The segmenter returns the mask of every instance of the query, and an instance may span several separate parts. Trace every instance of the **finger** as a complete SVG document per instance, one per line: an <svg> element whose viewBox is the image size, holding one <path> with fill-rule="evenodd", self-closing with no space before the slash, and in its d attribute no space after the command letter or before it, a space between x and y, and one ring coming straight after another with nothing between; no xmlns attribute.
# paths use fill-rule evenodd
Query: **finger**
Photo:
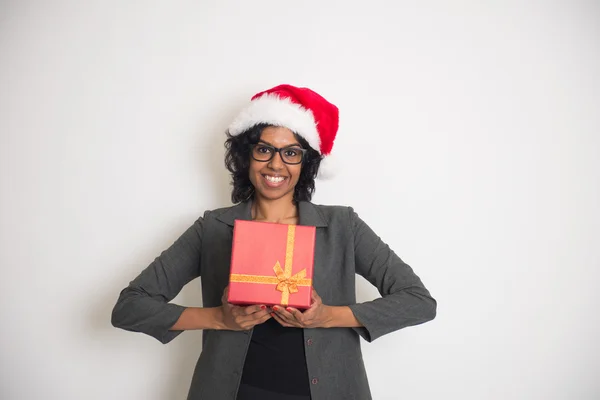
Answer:
<svg viewBox="0 0 600 400"><path fill-rule="evenodd" d="M281 325L285 327L294 327L296 326L284 320L276 313L271 313L271 316Z"/></svg>
<svg viewBox="0 0 600 400"><path fill-rule="evenodd" d="M222 304L224 304L228 302L228 294L229 286L226 286L223 292L221 300L222 300Z"/></svg>
<svg viewBox="0 0 600 400"><path fill-rule="evenodd" d="M270 313L269 311L265 309L266 310L261 310L252 314L248 315L247 314L247 318L254 321L258 320L262 318L266 315L269 315L270 317Z"/></svg>
<svg viewBox="0 0 600 400"><path fill-rule="evenodd" d="M320 299L317 294L317 297L311 296L311 303L309 307L305 310L304 310L305 312L309 310L313 309L319 305L320 303L321 305Z"/></svg>
<svg viewBox="0 0 600 400"><path fill-rule="evenodd" d="M312 290L311 297L312 303L322 302L320 297L314 288Z"/></svg>
<svg viewBox="0 0 600 400"><path fill-rule="evenodd" d="M294 315L282 307L277 307L276 310L277 315L282 318L282 319L288 323L292 324L296 324L302 321L298 321L294 316Z"/></svg>
<svg viewBox="0 0 600 400"><path fill-rule="evenodd" d="M300 322L302 322L304 319L304 314L299 310L295 308L291 307L287 307L286 310L287 312L291 314L293 318Z"/></svg>
<svg viewBox="0 0 600 400"><path fill-rule="evenodd" d="M269 313L265 311L264 313L256 313L249 316L240 316L236 322L238 325L243 326L245 330L251 329L255 326L263 323L272 318L272 317Z"/></svg>
<svg viewBox="0 0 600 400"><path fill-rule="evenodd" d="M244 307L235 305L230 305L232 304L226 303L229 305L231 312L232 315L237 317L240 316L244 316L248 315L245 313Z"/></svg>
<svg viewBox="0 0 600 400"><path fill-rule="evenodd" d="M283 317L290 319L293 319L293 317L287 310L286 312L286 308L282 306L273 306L273 310L278 314Z"/></svg>
<svg viewBox="0 0 600 400"><path fill-rule="evenodd" d="M254 314L254 313L266 310L266 306L264 305L250 305L252 306L248 306L244 307L244 313L247 315Z"/></svg>
<svg viewBox="0 0 600 400"><path fill-rule="evenodd" d="M249 329L256 324L257 319L254 318L245 314L241 314L241 315L236 316L235 315L234 320L236 324L244 329Z"/></svg>
<svg viewBox="0 0 600 400"><path fill-rule="evenodd" d="M310 306L310 307L302 311L302 313L305 317L308 314L310 314L320 307L322 303L318 300L317 301L313 301Z"/></svg>
<svg viewBox="0 0 600 400"><path fill-rule="evenodd" d="M255 325L258 325L263 323L272 318L271 314L269 313L265 313L265 315L264 315L257 320L255 320Z"/></svg>
<svg viewBox="0 0 600 400"><path fill-rule="evenodd" d="M312 304L309 308L302 311L298 310L299 312L293 314L297 318L301 318L301 321L304 327L311 327L322 311L323 304L318 297L317 301Z"/></svg>
<svg viewBox="0 0 600 400"><path fill-rule="evenodd" d="M235 320L238 325L244 324L248 324L253 325L259 320L265 316L265 315L269 315L269 311L268 311L265 306L265 310L260 310L257 312L251 314L247 314L244 307L239 307L233 314Z"/></svg>

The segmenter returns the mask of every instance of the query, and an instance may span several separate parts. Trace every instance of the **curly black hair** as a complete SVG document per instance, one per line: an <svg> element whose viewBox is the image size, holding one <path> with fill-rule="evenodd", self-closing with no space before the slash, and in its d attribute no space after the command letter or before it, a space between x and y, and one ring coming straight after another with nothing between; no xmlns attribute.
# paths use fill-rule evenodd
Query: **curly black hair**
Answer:
<svg viewBox="0 0 600 400"><path fill-rule="evenodd" d="M249 170L251 154L251 145L258 143L263 130L272 125L264 124L258 124L238 135L234 136L227 132L225 163L226 167L231 174L233 187L231 197L233 203L236 204L250 199L255 194L255 189L250 180L249 175ZM300 201L310 201L315 190L315 181L322 158L320 154L308 144L304 138L297 134L294 135L302 147L308 150L305 155L302 164L301 172L298 182L295 187L293 201L296 203Z"/></svg>

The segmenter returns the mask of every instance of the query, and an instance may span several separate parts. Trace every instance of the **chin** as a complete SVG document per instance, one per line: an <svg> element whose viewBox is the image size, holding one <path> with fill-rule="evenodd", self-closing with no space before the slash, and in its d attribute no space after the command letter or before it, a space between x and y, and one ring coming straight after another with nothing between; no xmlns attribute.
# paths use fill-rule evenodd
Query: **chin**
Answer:
<svg viewBox="0 0 600 400"><path fill-rule="evenodd" d="M293 198L293 190L291 191L285 191L277 192L261 190L257 190L257 194L261 197L265 199L272 200L277 200L283 198L287 196L292 196Z"/></svg>
<svg viewBox="0 0 600 400"><path fill-rule="evenodd" d="M264 187L261 185L255 186L257 194L261 197L265 199L271 200L275 200L283 198L287 196L293 196L294 191L294 187L283 187L276 189L271 188L267 187Z"/></svg>

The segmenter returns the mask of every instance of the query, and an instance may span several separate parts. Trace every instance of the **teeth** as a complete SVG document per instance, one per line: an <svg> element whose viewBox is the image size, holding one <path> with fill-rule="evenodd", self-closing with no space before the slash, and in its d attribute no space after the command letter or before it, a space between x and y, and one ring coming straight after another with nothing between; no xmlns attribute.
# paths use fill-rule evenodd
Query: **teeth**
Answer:
<svg viewBox="0 0 600 400"><path fill-rule="evenodd" d="M265 177L269 182L276 183L282 182L285 178L283 177L274 177L266 175L265 176Z"/></svg>

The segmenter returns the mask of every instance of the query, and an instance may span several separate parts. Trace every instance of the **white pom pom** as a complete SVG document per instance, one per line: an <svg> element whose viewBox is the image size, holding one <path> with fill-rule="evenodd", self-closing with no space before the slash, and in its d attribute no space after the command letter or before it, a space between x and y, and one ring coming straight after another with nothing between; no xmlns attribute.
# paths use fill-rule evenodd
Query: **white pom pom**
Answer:
<svg viewBox="0 0 600 400"><path fill-rule="evenodd" d="M336 158L331 153L323 158L320 164L317 176L317 179L326 180L332 179L336 176L337 172L337 165Z"/></svg>

